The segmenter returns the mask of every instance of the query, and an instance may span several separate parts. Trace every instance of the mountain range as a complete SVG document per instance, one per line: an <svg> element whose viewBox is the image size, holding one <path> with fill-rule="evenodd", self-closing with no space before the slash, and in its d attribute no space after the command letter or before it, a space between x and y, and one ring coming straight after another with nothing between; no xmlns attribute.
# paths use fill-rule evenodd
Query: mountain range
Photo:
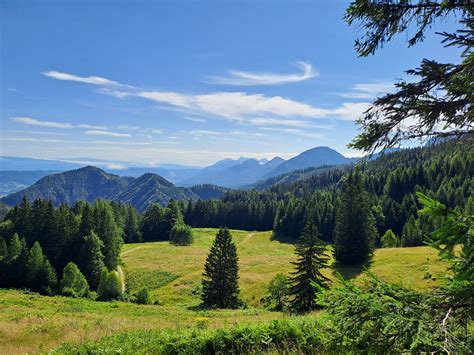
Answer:
<svg viewBox="0 0 474 355"><path fill-rule="evenodd" d="M327 147L317 147L306 151L286 161L280 157L276 157L270 160L242 157L238 159L224 159L206 167L198 167L173 164L164 164L157 166L138 166L134 163L106 161L86 158L49 160L41 159L9 157L0 157L0 197L13 192L18 191L28 185L25 181L32 183L46 174L42 174L41 171L55 171L62 172L90 165L96 166L109 173L120 176L137 178L149 173L156 174L177 186L188 187L200 184L211 184L229 188L240 188L293 171L326 165L350 164L355 160L345 157L336 151Z"/></svg>
<svg viewBox="0 0 474 355"><path fill-rule="evenodd" d="M71 205L80 200L92 202L98 199L104 199L131 204L140 211L144 211L150 204L155 203L166 205L170 199L180 200L218 198L224 193L225 189L215 186L203 185L190 188L178 187L160 176L152 173L145 174L137 178L120 176L108 173L101 169L91 166L87 166L79 169L53 174L42 178L30 187L2 198L0 202L12 206L18 204L25 195L29 201L39 198L51 200L56 206L62 203Z"/></svg>

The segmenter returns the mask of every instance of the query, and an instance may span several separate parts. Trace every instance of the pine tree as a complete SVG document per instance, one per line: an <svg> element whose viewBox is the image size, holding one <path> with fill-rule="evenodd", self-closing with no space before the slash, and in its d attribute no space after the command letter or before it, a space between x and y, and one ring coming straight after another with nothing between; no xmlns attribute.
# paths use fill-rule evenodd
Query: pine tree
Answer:
<svg viewBox="0 0 474 355"><path fill-rule="evenodd" d="M99 283L102 271L105 266L104 261L104 256L101 251L103 246L103 242L99 238L96 233L92 232L91 234L83 238L83 244L80 251L78 256L77 261L79 267L82 271L92 289L96 289Z"/></svg>
<svg viewBox="0 0 474 355"><path fill-rule="evenodd" d="M193 243L193 237L192 230L189 226L184 224L185 223L178 223L176 224L175 224L171 231L170 236L170 243L177 245L189 245Z"/></svg>
<svg viewBox="0 0 474 355"><path fill-rule="evenodd" d="M423 243L420 229L416 222L416 221L412 214L403 228L401 243L400 243L402 247L410 247L419 246L423 245Z"/></svg>
<svg viewBox="0 0 474 355"><path fill-rule="evenodd" d="M2 261L8 257L8 250L7 245L5 241L1 236L0 238L0 261Z"/></svg>
<svg viewBox="0 0 474 355"><path fill-rule="evenodd" d="M17 258L20 254L22 250L22 244L20 240L19 236L16 232L11 239L10 244L8 250L8 256L9 260L13 260Z"/></svg>
<svg viewBox="0 0 474 355"><path fill-rule="evenodd" d="M202 283L203 287L203 292L201 297L204 305L208 307L229 308L235 308L240 305L238 279L238 260L236 247L232 240L232 236L227 228L221 228L217 233L205 263Z"/></svg>
<svg viewBox="0 0 474 355"><path fill-rule="evenodd" d="M43 263L38 273L37 278L37 283L39 288L38 291L43 294L48 295L52 295L56 292L57 284L57 276L55 271L47 257L43 257Z"/></svg>
<svg viewBox="0 0 474 355"><path fill-rule="evenodd" d="M381 243L383 248L393 248L398 247L400 243L397 237L393 232L391 229L388 229L382 237L381 239Z"/></svg>
<svg viewBox="0 0 474 355"><path fill-rule="evenodd" d="M26 264L26 286L32 290L46 294L52 294L55 288L57 281L56 274L49 261L44 255L39 242L35 242L30 250Z"/></svg>
<svg viewBox="0 0 474 355"><path fill-rule="evenodd" d="M107 268L104 268L101 273L99 285L97 291L99 299L106 301L107 300L118 299L122 294L122 288L120 279L117 271L108 271Z"/></svg>
<svg viewBox="0 0 474 355"><path fill-rule="evenodd" d="M89 287L86 279L77 266L77 265L70 261L66 266L63 271L63 276L60 283L60 288L61 294L72 297L86 297L89 293Z"/></svg>
<svg viewBox="0 0 474 355"><path fill-rule="evenodd" d="M289 294L293 296L290 305L291 309L296 312L304 312L316 309L318 306L315 299L318 292L321 290L329 287L330 280L321 273L321 269L328 266L329 257L326 254L326 247L323 242L319 239L319 234L316 226L312 223L308 223L302 233L299 244L295 248L295 253L297 256L297 261L292 263L295 267L295 271L291 273Z"/></svg>
<svg viewBox="0 0 474 355"><path fill-rule="evenodd" d="M342 264L359 264L367 261L372 253L374 241L377 233L374 220L369 202L368 194L365 189L361 173L357 168L351 171L343 182L341 198L336 217L336 224L334 234L334 252L336 261Z"/></svg>

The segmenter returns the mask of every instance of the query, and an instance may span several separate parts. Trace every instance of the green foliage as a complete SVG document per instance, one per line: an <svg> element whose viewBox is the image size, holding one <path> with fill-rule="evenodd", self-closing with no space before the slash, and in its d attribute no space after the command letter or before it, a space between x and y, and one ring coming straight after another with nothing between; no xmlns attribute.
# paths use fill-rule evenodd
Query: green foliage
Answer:
<svg viewBox="0 0 474 355"><path fill-rule="evenodd" d="M341 279L342 286L329 290L317 300L324 305L331 316L333 333L332 347L342 352L369 353L441 352L448 352L452 351L460 353L468 352L468 340L466 336L466 324L457 318L450 318L448 323L446 314L440 305L444 297L438 293L422 294L399 286L385 283L369 273L369 277L361 287L357 286L353 281L345 281Z"/></svg>
<svg viewBox="0 0 474 355"><path fill-rule="evenodd" d="M56 353L79 353L98 354L106 352L180 354L244 354L267 353L304 353L309 354L327 352L331 350L327 346L329 337L327 327L323 321L313 317L299 317L258 324L241 324L234 327L207 331L196 328L187 330L149 331L136 331L103 338L96 342L90 342L79 345L66 344L57 349Z"/></svg>
<svg viewBox="0 0 474 355"><path fill-rule="evenodd" d="M101 273L99 285L97 291L99 299L105 301L116 299L119 299L123 294L121 282L119 275L117 271L108 271L105 267Z"/></svg>
<svg viewBox="0 0 474 355"><path fill-rule="evenodd" d="M408 40L409 47L423 40L425 30L437 22L441 22L453 13L457 15L459 29L453 33L438 33L444 38L442 42L446 47L454 46L462 48L460 64L439 63L434 60L423 59L418 68L405 71L409 75L419 77L419 81L411 82L401 80L395 85L396 91L378 98L358 121L363 130L349 146L370 151L377 148L394 146L402 141L415 138L430 137L463 136L473 132L474 124L472 112L472 96L473 88L472 73L474 69L474 55L471 50L474 37L473 15L474 11L473 1L465 0L433 1L423 0L415 2L407 1L396 2L388 1L354 0L347 9L345 19L350 24L356 23L367 31L362 39L356 41L357 52L362 56L372 54L397 34L405 32L412 34ZM408 118L418 118L409 127L405 126Z"/></svg>
<svg viewBox="0 0 474 355"><path fill-rule="evenodd" d="M266 307L267 307L271 310L278 311L284 311L287 309L289 298L289 281L287 275L281 273L277 273L270 282L267 289L267 294L262 300Z"/></svg>
<svg viewBox="0 0 474 355"><path fill-rule="evenodd" d="M105 266L104 261L104 257L101 250L103 247L103 243L94 231L90 235L86 235L83 239L83 243L78 257L78 264L81 270L83 270L85 276L88 282L92 289L96 289L99 283L102 270Z"/></svg>
<svg viewBox="0 0 474 355"><path fill-rule="evenodd" d="M60 290L61 294L72 297L87 297L89 293L89 287L86 279L77 266L77 265L71 262L66 265L63 272L63 276L60 283Z"/></svg>
<svg viewBox="0 0 474 355"><path fill-rule="evenodd" d="M139 224L139 216L137 212L133 207L129 206L127 209L126 218L124 228L124 238L125 242L130 243L142 242L142 237Z"/></svg>
<svg viewBox="0 0 474 355"><path fill-rule="evenodd" d="M374 246L374 242L377 234L374 217L373 217L368 194L365 189L363 178L358 168L349 173L343 182L342 192L339 206L336 216L336 224L334 234L334 254L337 262L341 264L350 265L364 263L370 258Z"/></svg>
<svg viewBox="0 0 474 355"><path fill-rule="evenodd" d="M123 241L120 230L116 222L112 208L109 204L101 200L97 200L93 206L93 213L95 221L94 229L101 240L102 240L103 244L102 252L104 256L104 265L110 270L115 270L117 267L119 262L120 252Z"/></svg>
<svg viewBox="0 0 474 355"><path fill-rule="evenodd" d="M297 261L292 263L295 265L295 271L291 273L289 294L292 296L290 303L291 310L297 312L304 312L316 309L318 306L315 300L317 293L324 289L329 287L330 280L321 273L321 269L328 266L329 257L326 253L326 246L319 238L319 234L315 225L309 222L303 231L299 244L295 248L295 253L297 256Z"/></svg>
<svg viewBox="0 0 474 355"><path fill-rule="evenodd" d="M238 262L237 251L231 235L227 228L221 229L218 232L210 250L204 266L204 270L202 282L203 290L201 298L204 305L208 307L229 308L237 308L242 303L239 299L238 274Z"/></svg>
<svg viewBox="0 0 474 355"><path fill-rule="evenodd" d="M179 245L189 245L193 243L193 236L192 231L190 226L186 225L183 223L178 223L173 226L173 227L170 234L170 241L172 244Z"/></svg>
<svg viewBox="0 0 474 355"><path fill-rule="evenodd" d="M383 248L394 248L400 246L400 242L398 238L393 232L391 229L390 229L385 232L381 239L381 243Z"/></svg>
<svg viewBox="0 0 474 355"><path fill-rule="evenodd" d="M418 196L424 207L419 213L422 215L426 215L437 219L441 218L443 222L441 226L433 232L429 241L430 245L441 251L441 256L452 261L456 279L460 281L464 281L474 282L474 245L473 241L474 233L474 214L463 213L458 210L451 210L441 203L421 193L417 193ZM454 249L458 246L462 249L458 252Z"/></svg>
<svg viewBox="0 0 474 355"><path fill-rule="evenodd" d="M0 261L5 259L8 258L8 247L4 239L5 238L0 237Z"/></svg>
<svg viewBox="0 0 474 355"><path fill-rule="evenodd" d="M148 288L145 287L138 291L135 296L136 300L136 303L140 304L144 304L148 305L153 303L153 302L149 294Z"/></svg>
<svg viewBox="0 0 474 355"><path fill-rule="evenodd" d="M20 254L22 250L22 244L19 237L18 233L15 233L12 238L11 237L10 244L8 250L8 257L11 261L12 260L16 259Z"/></svg>
<svg viewBox="0 0 474 355"><path fill-rule="evenodd" d="M404 227L403 230L401 241L400 243L402 247L408 247L419 246L423 245L421 231L415 220L416 219L411 215Z"/></svg>

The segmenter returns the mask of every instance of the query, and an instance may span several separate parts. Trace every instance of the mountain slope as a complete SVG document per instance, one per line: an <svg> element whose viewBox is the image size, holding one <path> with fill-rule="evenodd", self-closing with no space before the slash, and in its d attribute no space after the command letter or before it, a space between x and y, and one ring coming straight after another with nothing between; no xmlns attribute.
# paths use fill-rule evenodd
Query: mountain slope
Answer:
<svg viewBox="0 0 474 355"><path fill-rule="evenodd" d="M43 177L58 172L56 171L0 171L0 197L19 191L26 188L30 186Z"/></svg>
<svg viewBox="0 0 474 355"><path fill-rule="evenodd" d="M198 184L212 184L231 188L235 188L254 183L261 179L266 174L274 169L284 161L283 159L276 157L269 161L253 159L241 159L233 164L227 160L222 162L221 166L225 166L225 168L217 169L213 165L211 169L204 169L203 172L187 180L181 182L180 185L185 186L190 186Z"/></svg>
<svg viewBox="0 0 474 355"><path fill-rule="evenodd" d="M316 147L301 153L295 157L288 160L280 164L271 171L262 177L262 179L266 179L284 174L292 171L306 169L306 168L315 167L326 165L336 165L349 164L355 160L346 157L334 150L328 147Z"/></svg>
<svg viewBox="0 0 474 355"><path fill-rule="evenodd" d="M177 187L159 175L148 173L137 178L125 177L107 173L100 169L92 166L88 166L83 168L55 174L44 177L30 187L2 198L1 202L11 206L18 204L25 195L30 201L39 198L51 200L56 206L62 203L73 204L77 201L82 200L92 202L98 199L104 199L129 203L141 211L145 210L151 203L158 203L164 206L171 199L179 200L186 199L205 199L209 196L219 198L226 191L220 187L208 185L204 188L198 186L195 190L188 188Z"/></svg>

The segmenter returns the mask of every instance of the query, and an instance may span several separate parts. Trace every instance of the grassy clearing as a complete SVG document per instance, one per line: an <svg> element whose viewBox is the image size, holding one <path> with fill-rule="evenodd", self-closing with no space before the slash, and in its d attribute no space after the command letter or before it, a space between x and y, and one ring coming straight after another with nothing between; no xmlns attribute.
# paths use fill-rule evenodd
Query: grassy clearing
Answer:
<svg viewBox="0 0 474 355"><path fill-rule="evenodd" d="M153 298L160 300L163 305L144 306L120 302L106 303L60 297L46 297L14 290L0 290L0 353L16 353L46 351L56 347L65 342L82 342L129 331L152 331L165 329L188 331L192 326L197 329L229 327L244 323L264 322L288 317L282 313L264 311L259 300L265 293L267 284L277 272L289 273L292 269L290 262L294 260L293 245L270 240L271 232L232 231L239 255L240 283L243 298L250 306L244 310L199 310L199 286L204 262L215 234L216 229L195 229L195 242L192 246L180 247L164 242L125 245L122 252L123 266L127 276L128 286L132 291L145 286L149 288ZM424 291L438 284L446 272L447 264L439 259L435 250L428 247L408 248L378 249L375 254L369 269L388 282L402 282L405 286ZM361 268L346 268L336 270L345 276L361 278ZM335 271L329 268L325 274L334 279ZM423 278L427 270L435 279Z"/></svg>

